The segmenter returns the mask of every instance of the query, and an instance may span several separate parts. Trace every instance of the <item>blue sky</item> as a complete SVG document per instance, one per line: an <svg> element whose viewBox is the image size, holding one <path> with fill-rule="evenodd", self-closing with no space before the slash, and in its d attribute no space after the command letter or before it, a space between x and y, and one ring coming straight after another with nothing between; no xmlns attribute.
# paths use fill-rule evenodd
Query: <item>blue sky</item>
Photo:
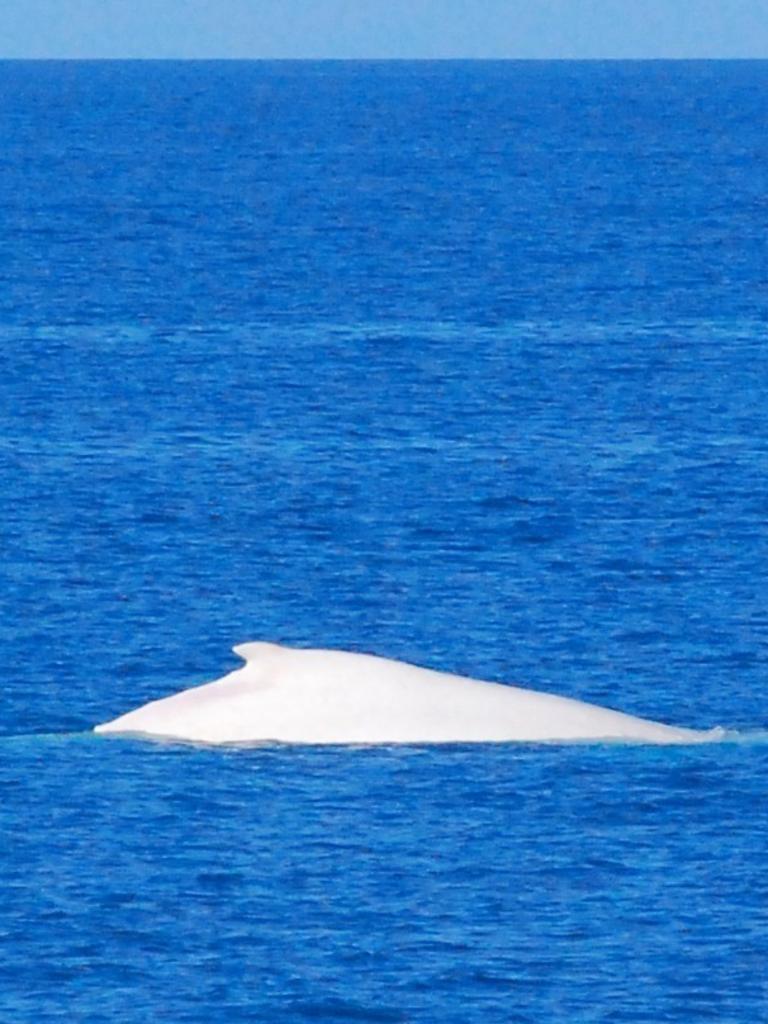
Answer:
<svg viewBox="0 0 768 1024"><path fill-rule="evenodd" d="M768 0L5 0L0 6L0 57L65 57L388 58L431 58L768 57Z"/></svg>

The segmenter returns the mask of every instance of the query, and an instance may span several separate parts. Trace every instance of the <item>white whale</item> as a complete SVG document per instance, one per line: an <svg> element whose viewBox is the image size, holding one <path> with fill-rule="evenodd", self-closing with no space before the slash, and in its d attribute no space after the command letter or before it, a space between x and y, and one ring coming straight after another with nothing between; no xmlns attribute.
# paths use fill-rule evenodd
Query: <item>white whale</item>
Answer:
<svg viewBox="0 0 768 1024"><path fill-rule="evenodd" d="M297 649L256 641L237 646L232 650L246 661L245 666L217 680L145 705L94 729L100 734L135 734L209 744L237 744L267 742L306 744L357 744L534 741L593 741L608 740L663 744L704 742L719 733L673 727L564 697L443 673L371 655L331 650Z"/></svg>

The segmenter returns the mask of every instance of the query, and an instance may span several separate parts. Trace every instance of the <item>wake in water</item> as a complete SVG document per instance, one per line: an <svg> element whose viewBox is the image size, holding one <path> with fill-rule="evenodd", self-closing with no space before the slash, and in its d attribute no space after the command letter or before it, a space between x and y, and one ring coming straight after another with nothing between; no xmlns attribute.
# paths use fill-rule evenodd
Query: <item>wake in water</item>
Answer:
<svg viewBox="0 0 768 1024"><path fill-rule="evenodd" d="M266 740L225 744L216 744L138 732L129 732L112 735L101 733L95 730L72 732L47 732L0 735L0 745L4 748L25 748L42 745L63 746L73 742L89 744L102 741L104 734L107 739L123 738L146 741L154 746L178 746L211 750L224 746L233 750L266 749L277 750L289 748L297 744ZM768 729L739 730L714 727L693 741L664 745L672 749L699 747L738 746L768 746ZM522 749L533 746L552 748L563 747L630 749L652 745L637 740L604 739L573 741L495 741L464 743L460 741L442 746L485 746L490 749L515 746ZM366 751L372 747L435 747L436 743L370 744L363 743L321 744L317 746ZM301 744L306 747L313 744Z"/></svg>

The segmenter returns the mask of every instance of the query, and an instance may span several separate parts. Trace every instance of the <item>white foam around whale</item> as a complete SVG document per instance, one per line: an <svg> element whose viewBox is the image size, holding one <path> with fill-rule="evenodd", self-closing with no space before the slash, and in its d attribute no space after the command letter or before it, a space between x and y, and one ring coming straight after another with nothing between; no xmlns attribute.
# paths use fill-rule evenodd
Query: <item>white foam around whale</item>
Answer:
<svg viewBox="0 0 768 1024"><path fill-rule="evenodd" d="M101 734L137 734L210 744L274 742L310 744L357 744L534 741L596 741L607 740L663 744L705 742L722 734L669 726L564 697L447 674L376 656L330 650L296 649L255 641L232 649L247 662L245 666L217 680L150 703L94 729Z"/></svg>

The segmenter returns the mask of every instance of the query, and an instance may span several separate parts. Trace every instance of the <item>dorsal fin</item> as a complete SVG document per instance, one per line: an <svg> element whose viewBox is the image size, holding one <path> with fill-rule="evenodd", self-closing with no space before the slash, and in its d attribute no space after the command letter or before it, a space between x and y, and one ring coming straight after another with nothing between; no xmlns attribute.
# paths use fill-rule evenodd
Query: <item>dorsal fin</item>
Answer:
<svg viewBox="0 0 768 1024"><path fill-rule="evenodd" d="M239 644L232 648L233 653L240 657L247 663L251 663L260 660L266 655L273 655L283 650L281 645L273 643L261 641L256 641Z"/></svg>

